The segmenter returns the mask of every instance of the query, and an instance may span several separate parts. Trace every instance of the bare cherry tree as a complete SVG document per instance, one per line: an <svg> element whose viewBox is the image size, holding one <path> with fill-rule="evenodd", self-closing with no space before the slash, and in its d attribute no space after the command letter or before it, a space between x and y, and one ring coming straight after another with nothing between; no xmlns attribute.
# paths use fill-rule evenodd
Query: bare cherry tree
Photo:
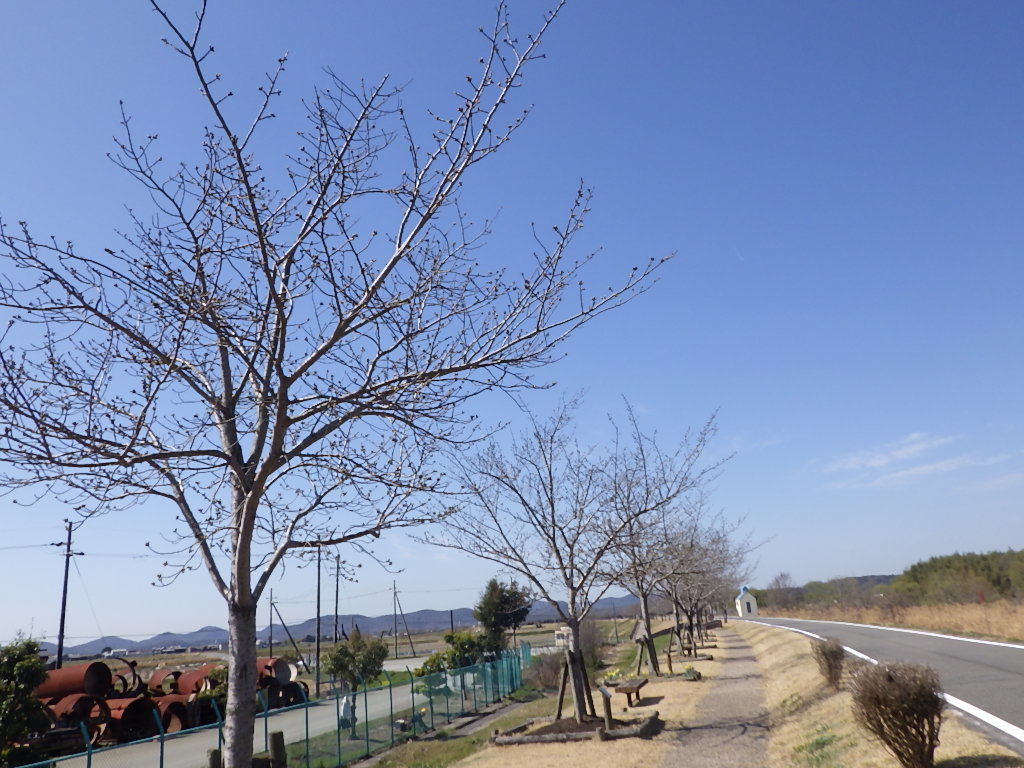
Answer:
<svg viewBox="0 0 1024 768"><path fill-rule="evenodd" d="M603 449L581 445L574 435L571 406L563 404L548 420L531 419L531 429L511 439L505 448L494 442L478 454L454 460L466 497L442 522L440 530L426 538L433 543L500 564L522 576L554 610L571 631L571 660L569 674L577 721L587 714L590 692L580 652L580 628L594 604L620 575L610 570L613 552L630 530L668 507L693 484L692 472L706 436L691 441L672 454L664 454L637 430L628 442ZM646 473L649 493L622 498L620 488L626 472Z"/></svg>
<svg viewBox="0 0 1024 768"><path fill-rule="evenodd" d="M510 31L504 4L483 36L483 55L458 92L449 116L434 113L425 136L405 113L390 79L353 87L334 77L304 102L306 113L297 148L275 154L258 140L279 98L284 58L265 81L254 113L242 120L212 64L213 47L204 41L205 2L186 27L155 2L151 4L168 29L166 42L194 77L211 122L202 135L200 162L170 164L158 154L156 136L140 136L126 114L115 161L147 190L153 209L135 214L118 247L84 253L56 238L36 238L25 223L0 225L0 304L8 312L0 352L0 454L6 467L2 486L68 500L85 516L162 501L178 516L165 582L184 569L205 568L226 604L231 653L225 753L227 768L250 766L254 717L256 604L276 569L288 554L374 540L388 530L430 520L424 498L442 488L435 461L438 446L474 437L470 399L484 391L532 387L531 371L556 357L558 347L576 328L643 291L661 259L630 270L616 286L596 294L585 291L580 277L592 254L573 255L570 248L588 212L590 195L581 187L562 223L539 236L534 253L486 255L487 222L474 226L458 202L473 167L499 150L521 125L526 113L505 114L561 5L544 17L538 32L520 41Z"/></svg>
<svg viewBox="0 0 1024 768"><path fill-rule="evenodd" d="M676 632L681 645L688 645L695 652L704 617L710 610L712 602L724 589L731 588L744 579L749 571L748 560L753 547L749 538L739 532L740 522L731 522L720 513L712 514L707 511L707 497L699 493L692 502L689 520L666 530L666 556L660 561L665 569L657 592L671 602L675 616ZM682 637L684 618L686 641Z"/></svg>
<svg viewBox="0 0 1024 768"><path fill-rule="evenodd" d="M687 483L681 494L695 492L720 468L721 461L699 465L708 443L716 431L714 414L695 435L687 435L682 447L671 458L662 454L655 436L644 436L631 405L627 401L626 406L629 434L625 445L620 445L623 439L619 436L609 464L610 490L609 501L616 513L625 523L623 534L603 565L608 581L619 585L637 598L651 670L660 675L660 670L654 646L650 605L651 600L674 565L667 531L686 523L690 508L680 495L672 505L660 505L657 517L637 517L632 511L651 507L666 494L665 482L671 477L685 476ZM674 466L674 472L665 472L668 466Z"/></svg>

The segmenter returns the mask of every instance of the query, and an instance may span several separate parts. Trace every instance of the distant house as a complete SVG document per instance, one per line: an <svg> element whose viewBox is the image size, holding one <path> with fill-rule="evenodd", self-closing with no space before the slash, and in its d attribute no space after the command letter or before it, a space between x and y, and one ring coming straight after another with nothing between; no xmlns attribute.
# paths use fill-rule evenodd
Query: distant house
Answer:
<svg viewBox="0 0 1024 768"><path fill-rule="evenodd" d="M742 618L758 616L758 610L757 601L753 594L749 591L747 586L743 586L740 592L735 599L736 612L738 617Z"/></svg>
<svg viewBox="0 0 1024 768"><path fill-rule="evenodd" d="M571 641L572 633L571 628L564 626L555 630L555 647L560 648L567 648L571 647Z"/></svg>

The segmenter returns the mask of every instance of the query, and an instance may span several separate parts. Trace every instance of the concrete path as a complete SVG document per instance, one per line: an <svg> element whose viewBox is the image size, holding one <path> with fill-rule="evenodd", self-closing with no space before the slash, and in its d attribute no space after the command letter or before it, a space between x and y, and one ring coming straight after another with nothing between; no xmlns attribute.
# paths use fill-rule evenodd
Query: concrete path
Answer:
<svg viewBox="0 0 1024 768"><path fill-rule="evenodd" d="M718 646L715 658L722 661L721 671L710 682L712 687L699 704L699 713L693 721L685 724L663 764L664 768L683 766L690 768L757 768L767 765L768 719L764 707L763 682L759 667L749 644L727 626L717 630Z"/></svg>

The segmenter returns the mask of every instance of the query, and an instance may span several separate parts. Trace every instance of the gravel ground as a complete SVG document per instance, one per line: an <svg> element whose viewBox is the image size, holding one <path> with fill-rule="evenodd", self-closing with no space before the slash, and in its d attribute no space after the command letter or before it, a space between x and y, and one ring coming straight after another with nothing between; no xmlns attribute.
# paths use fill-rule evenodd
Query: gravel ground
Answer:
<svg viewBox="0 0 1024 768"><path fill-rule="evenodd" d="M763 682L757 662L748 643L726 626L716 631L719 649L716 653L716 661L721 660L721 669L715 674L713 686L699 704L697 716L684 724L662 764L664 768L683 766L690 768L754 768L767 765L768 719L764 706Z"/></svg>

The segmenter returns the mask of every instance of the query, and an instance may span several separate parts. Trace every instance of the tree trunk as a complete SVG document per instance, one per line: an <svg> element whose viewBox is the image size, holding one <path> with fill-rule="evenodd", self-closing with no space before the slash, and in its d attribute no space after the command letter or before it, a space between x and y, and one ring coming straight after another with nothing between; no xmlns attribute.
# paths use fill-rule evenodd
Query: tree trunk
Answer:
<svg viewBox="0 0 1024 768"><path fill-rule="evenodd" d="M682 634L682 624L680 608L677 602L673 601L674 624L675 624L674 630L680 646L680 652L686 656L688 653Z"/></svg>
<svg viewBox="0 0 1024 768"><path fill-rule="evenodd" d="M224 731L225 740L224 747L225 768L251 768L252 762L256 707L256 605L240 605L233 600L228 603L229 658L227 704Z"/></svg>
<svg viewBox="0 0 1024 768"><path fill-rule="evenodd" d="M584 661L581 648L580 633L580 626L578 622L574 622L569 625L571 630L571 653L568 660L569 664L569 674L573 692L576 722L582 723L585 719L587 706L583 669Z"/></svg>
<svg viewBox="0 0 1024 768"><path fill-rule="evenodd" d="M641 617L646 633L646 638L645 642L648 648L649 666L654 675L660 676L660 670L653 638L649 604L649 597L646 593L640 596Z"/></svg>

